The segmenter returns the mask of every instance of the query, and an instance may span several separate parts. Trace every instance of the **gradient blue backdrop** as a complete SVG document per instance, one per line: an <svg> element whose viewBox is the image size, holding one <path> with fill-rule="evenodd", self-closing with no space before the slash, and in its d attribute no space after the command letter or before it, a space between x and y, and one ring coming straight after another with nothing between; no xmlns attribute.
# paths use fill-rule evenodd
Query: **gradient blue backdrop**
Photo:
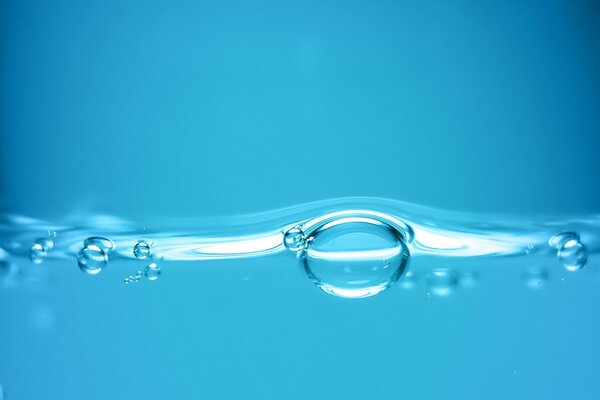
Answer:
<svg viewBox="0 0 600 400"><path fill-rule="evenodd" d="M0 63L1 205L5 210L50 220L84 212L100 212L151 222L163 217L233 215L334 197L360 195L386 197L454 210L519 214L598 213L600 196L600 41L598 4L591 1L302 1L1 1L1 59ZM366 301L344 301L321 295L283 257L267 259L209 263L205 269L174 265L155 286L123 287L115 283L123 271L90 280L72 266L59 268L43 289L3 291L0 324L0 379L8 399L319 398L499 398L598 398L598 281L592 274L570 285L533 293L490 277L483 288L440 301L394 291Z"/></svg>

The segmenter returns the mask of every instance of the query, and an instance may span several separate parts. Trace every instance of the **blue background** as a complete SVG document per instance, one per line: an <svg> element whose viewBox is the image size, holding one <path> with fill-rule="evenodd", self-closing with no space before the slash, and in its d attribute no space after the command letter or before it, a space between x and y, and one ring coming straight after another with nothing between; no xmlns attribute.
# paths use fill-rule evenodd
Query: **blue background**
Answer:
<svg viewBox="0 0 600 400"><path fill-rule="evenodd" d="M593 2L553 1L317 2L236 1L6 1L1 2L0 124L2 207L9 211L51 220L83 213L107 213L151 223L165 217L235 215L335 197L360 195L386 197L447 209L514 214L599 213L600 73L599 7ZM43 288L0 291L0 380L8 399L233 398L599 398L600 388L595 370L598 358L598 278L592 267L565 286L557 278L547 291L527 291L518 276L504 279L502 262L494 264L481 287L442 299L428 299L423 291L410 294L393 289L373 299L353 302L321 295L283 255L264 259L210 262L201 265L173 264L155 285L124 286L115 284L128 270L116 267L94 279L79 273L74 265L46 263L55 269Z"/></svg>

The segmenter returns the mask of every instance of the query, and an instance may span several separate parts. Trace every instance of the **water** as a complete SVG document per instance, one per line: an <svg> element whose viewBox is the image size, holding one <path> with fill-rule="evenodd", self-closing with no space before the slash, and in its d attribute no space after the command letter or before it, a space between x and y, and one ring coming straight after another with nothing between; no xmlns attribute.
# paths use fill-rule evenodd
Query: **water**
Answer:
<svg viewBox="0 0 600 400"><path fill-rule="evenodd" d="M131 229L135 224L120 220L115 224L65 226L56 232L56 240L36 239L31 247L30 258L34 265L46 258L76 261L80 269L90 275L100 274L114 260L144 260L152 257L166 261L199 261L215 259L259 258L278 253L286 253L289 266L298 263L312 282L327 294L345 298L361 298L374 296L394 286L405 274L414 258L430 266L411 268L411 276L402 287L411 288L415 273L424 277L430 295L447 296L458 286L473 286L480 275L485 275L485 271L455 267L450 269L443 266L461 260L469 264L478 259L505 258L508 264L543 262L546 268L557 271L561 265L569 272L578 271L586 265L589 253L598 252L600 232L600 219L594 216L573 217L565 222L548 220L506 222L510 218L498 218L502 223L494 223L489 217L450 213L391 200L372 198L344 198L301 205L257 215L239 217L240 225L205 226L207 232L222 232L203 236L202 229L188 231L175 228L168 230ZM0 247L21 249L29 246L30 237L59 223L7 217L3 231L11 233L0 237ZM125 283L138 283L144 275L150 280L156 280L160 274L158 264L153 261L137 272L124 278ZM543 286L547 273L529 268L524 271L528 286L535 288ZM4 251L4 263L18 262L20 253ZM577 226L577 232L554 232ZM153 244L154 254L148 241L136 239L142 235ZM105 236L88 236L94 232ZM242 232L231 236L231 231Z"/></svg>
<svg viewBox="0 0 600 400"><path fill-rule="evenodd" d="M596 2L544 1L422 2L411 0L380 2L169 1L107 0L27 1L0 1L0 393L7 399L115 400L202 399L491 399L599 399L597 362L600 358L598 227L600 196L600 92L598 43L600 11Z"/></svg>
<svg viewBox="0 0 600 400"><path fill-rule="evenodd" d="M598 323L568 309L559 312L572 298L581 308L593 310L595 303L580 304L582 293L597 293L599 285L597 256L600 249L600 221L597 216L548 217L535 219L455 213L387 199L371 198L340 198L232 218L134 222L115 217L88 217L79 221L45 221L19 216L5 216L0 227L0 287L4 298L24 316L21 320L8 316L25 336L10 335L12 343L28 343L35 338L52 341L56 350L29 343L48 360L67 356L76 360L90 357L119 369L116 354L132 354L126 363L171 369L192 350L212 360L187 372L191 383L199 371L207 377L219 370L242 374L267 354L270 364L281 359L277 347L290 346L284 355L299 362L291 371L296 376L317 353L315 368L323 374L333 362L340 370L347 361L338 362L322 356L333 349L338 357L359 357L360 363L376 364L383 358L404 356L395 362L404 374L417 367L419 376L429 371L448 372L434 360L454 360L456 354L469 360L468 368L478 380L489 374L478 366L493 354L493 378L501 382L537 380L546 375L533 360L546 354L548 335L569 333L590 344ZM52 228L56 233L40 264L26 250L40 242L39 235ZM238 366L214 364L224 351L222 346L231 346L241 354ZM516 326L528 325L536 337L524 338ZM24 391L9 373L2 380L18 391ZM21 365L16 353L7 352L14 365ZM50 368L50 380L60 379L64 371L55 373ZM153 380L145 384L159 389L163 384ZM80 368L78 361L65 366L67 370ZM568 357L572 350L559 348L562 357ZM98 393L113 392L110 388L98 386ZM242 378L251 386L255 379ZM345 385L353 383L338 375ZM90 388L88 380L80 388Z"/></svg>

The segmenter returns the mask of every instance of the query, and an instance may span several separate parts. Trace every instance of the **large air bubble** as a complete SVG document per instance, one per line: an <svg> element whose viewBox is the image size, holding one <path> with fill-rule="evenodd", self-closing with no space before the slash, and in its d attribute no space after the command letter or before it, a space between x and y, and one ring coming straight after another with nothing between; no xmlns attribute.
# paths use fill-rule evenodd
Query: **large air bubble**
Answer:
<svg viewBox="0 0 600 400"><path fill-rule="evenodd" d="M384 220L369 216L343 216L334 220L324 221L322 225L312 228L307 234L307 244L301 256L302 264L307 274L318 287L327 293L344 298L361 298L373 296L392 286L402 276L410 257L403 234L398 228Z"/></svg>

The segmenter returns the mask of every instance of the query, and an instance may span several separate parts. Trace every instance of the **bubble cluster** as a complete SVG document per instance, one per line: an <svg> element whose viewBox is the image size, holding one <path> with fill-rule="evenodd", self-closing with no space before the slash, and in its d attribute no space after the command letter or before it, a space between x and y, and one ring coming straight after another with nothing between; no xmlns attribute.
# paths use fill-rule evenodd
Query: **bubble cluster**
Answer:
<svg viewBox="0 0 600 400"><path fill-rule="evenodd" d="M124 284L136 283L140 281L142 278L142 271L138 270L135 274L124 278Z"/></svg>
<svg viewBox="0 0 600 400"><path fill-rule="evenodd" d="M77 257L79 268L84 272L91 275L95 275L101 272L103 268L107 265L108 261L108 257L106 252L100 247L94 244L88 244L82 248L79 252Z"/></svg>
<svg viewBox="0 0 600 400"><path fill-rule="evenodd" d="M151 253L150 246L147 242L143 241L139 241L134 245L133 252L134 256L138 259L145 259L149 257Z"/></svg>
<svg viewBox="0 0 600 400"><path fill-rule="evenodd" d="M127 284L140 282L143 277L150 281L155 281L160 277L161 271L157 263L152 262L144 268L143 272L139 270L133 275L128 276L124 278L124 283Z"/></svg>

